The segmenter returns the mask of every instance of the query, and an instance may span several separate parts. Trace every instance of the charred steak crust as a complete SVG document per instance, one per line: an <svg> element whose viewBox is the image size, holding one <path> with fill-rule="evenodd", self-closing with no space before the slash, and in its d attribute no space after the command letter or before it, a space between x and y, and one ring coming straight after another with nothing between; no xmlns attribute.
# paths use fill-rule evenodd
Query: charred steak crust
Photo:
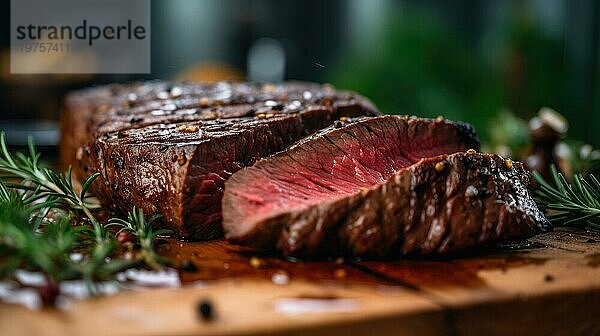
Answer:
<svg viewBox="0 0 600 336"><path fill-rule="evenodd" d="M549 230L551 226L527 192L530 176L520 163L514 163L497 155L479 154L467 148L477 146L464 124L386 116L367 119L317 135L284 152L258 162L253 166L239 171L226 184L223 206L223 224L227 238L235 242L263 249L277 249L286 255L301 257L320 255L388 256L412 254L444 253L510 237L522 237ZM435 151L453 153L452 148L460 153L438 156Z"/></svg>
<svg viewBox="0 0 600 336"><path fill-rule="evenodd" d="M211 239L222 235L220 208L224 182L231 174L261 158L282 150L296 141L344 116L378 115L377 110L371 102L355 93L338 91L326 85L293 82L279 85L218 82L210 84L192 83L172 83L156 81L129 85L111 85L75 92L67 97L62 120L61 147L61 161L63 166L73 164L74 176L82 181L97 170L101 175L93 190L108 205L119 211L129 211L134 205L149 213L161 213L166 223L180 236L195 239Z"/></svg>

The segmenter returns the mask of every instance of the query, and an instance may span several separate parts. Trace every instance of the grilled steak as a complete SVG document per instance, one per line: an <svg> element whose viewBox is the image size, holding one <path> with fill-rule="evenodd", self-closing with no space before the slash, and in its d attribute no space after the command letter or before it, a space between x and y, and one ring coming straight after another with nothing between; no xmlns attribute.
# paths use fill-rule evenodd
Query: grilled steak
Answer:
<svg viewBox="0 0 600 336"><path fill-rule="evenodd" d="M435 121L392 116L363 119L345 126L324 130L288 149L238 172L227 181L223 201L223 224L227 238L235 242L263 249L277 249L290 256L338 255L373 256L388 256L418 253L442 253L508 237L526 236L551 229L550 225L528 194L529 176L521 164L497 156L476 153L477 143L470 128L464 125L440 120Z"/></svg>
<svg viewBox="0 0 600 336"><path fill-rule="evenodd" d="M151 82L135 85L114 85L85 90L70 95L66 101L66 110L63 115L61 149L63 165L73 163L75 176L82 181L96 171L101 173L100 181L94 184L95 191L106 204L125 212L136 206L148 213L161 213L166 223L180 236L197 239L210 239L221 235L221 200L224 182L231 174L263 157L284 149L297 140L332 123L342 116L377 115L375 107L367 100L353 93L334 91L331 87L305 83L271 84L237 84L225 83L203 84Z"/></svg>

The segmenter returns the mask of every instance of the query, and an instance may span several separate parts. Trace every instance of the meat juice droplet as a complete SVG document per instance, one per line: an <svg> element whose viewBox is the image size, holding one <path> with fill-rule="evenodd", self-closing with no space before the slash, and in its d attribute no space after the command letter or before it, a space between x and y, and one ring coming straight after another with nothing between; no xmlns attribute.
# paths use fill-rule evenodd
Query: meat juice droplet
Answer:
<svg viewBox="0 0 600 336"><path fill-rule="evenodd" d="M256 268L260 268L266 265L266 262L263 260L257 257L252 257L249 262L252 267Z"/></svg>
<svg viewBox="0 0 600 336"><path fill-rule="evenodd" d="M337 278L342 278L346 277L347 273L348 272L344 269L340 268L334 271L334 276Z"/></svg>

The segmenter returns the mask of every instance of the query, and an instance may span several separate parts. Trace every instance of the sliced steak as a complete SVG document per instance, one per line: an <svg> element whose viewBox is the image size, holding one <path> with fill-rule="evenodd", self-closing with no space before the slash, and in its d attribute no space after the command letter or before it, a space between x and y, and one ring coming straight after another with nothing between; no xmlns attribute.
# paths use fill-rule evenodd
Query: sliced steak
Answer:
<svg viewBox="0 0 600 336"><path fill-rule="evenodd" d="M393 116L384 116L359 120L349 125L325 130L284 151L240 171L227 181L223 201L223 224L227 238L235 242L263 249L277 249L290 256L338 255L373 256L442 253L508 237L526 236L551 229L550 225L528 194L529 175L521 165L494 155L476 154L477 143L470 128L463 124L439 120L434 121Z"/></svg>
<svg viewBox="0 0 600 336"><path fill-rule="evenodd" d="M231 174L261 158L282 150L305 136L331 124L342 116L377 115L375 107L367 100L354 93L335 91L331 87L305 83L269 84L216 83L212 84L150 82L131 85L114 85L86 90L72 94L66 99L66 110L63 115L61 149L63 165L73 164L75 177L82 180L97 171L101 173L100 181L94 184L94 190L106 204L124 212L136 206L148 213L161 213L165 222L180 236L195 239L211 239L221 235L221 200L224 182Z"/></svg>

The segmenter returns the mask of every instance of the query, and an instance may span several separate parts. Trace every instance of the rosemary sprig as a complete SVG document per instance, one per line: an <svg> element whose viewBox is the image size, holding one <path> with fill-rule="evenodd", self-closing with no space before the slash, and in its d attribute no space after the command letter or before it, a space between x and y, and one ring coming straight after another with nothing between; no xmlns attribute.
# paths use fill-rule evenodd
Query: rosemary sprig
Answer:
<svg viewBox="0 0 600 336"><path fill-rule="evenodd" d="M153 230L153 224L159 215L152 216L148 221L141 210L134 209L126 220L111 218L108 224L101 224L92 213L100 207L88 195L88 190L99 175L94 173L83 184L80 193L76 192L73 185L70 166L66 174L57 173L40 165L40 154L36 152L33 142L30 138L28 155L18 153L11 155L6 144L5 136L3 131L0 135L0 196L0 276L13 276L16 269L23 268L44 273L49 280L56 281L75 279L84 279L91 294L95 294L97 281L113 281L117 273L128 268L144 265L160 270L169 261L154 252L154 241L157 235L170 233L168 230ZM129 259L116 255L118 245L114 235L107 229L114 225L136 236L139 242L137 258ZM71 224L80 222L86 218L92 226ZM78 258L71 257L79 254Z"/></svg>
<svg viewBox="0 0 600 336"><path fill-rule="evenodd" d="M542 177L539 173L535 172L533 174L540 187L535 191L536 201L541 209L545 211L548 219L556 225L581 227L596 230L600 230L600 183L594 175L590 174L587 179L578 174L574 174L573 179L573 184L568 183L562 174L557 171L556 167L552 166L551 170L553 186Z"/></svg>
<svg viewBox="0 0 600 336"><path fill-rule="evenodd" d="M88 189L100 173L92 174L84 183L80 193L76 193L73 186L70 165L66 174L57 173L45 167L41 167L39 162L40 154L36 152L32 137L28 141L29 156L17 152L14 158L10 153L6 144L5 134L1 132L0 137L0 171L7 172L2 176L4 181L14 180L16 182L5 182L7 187L24 191L26 196L22 199L25 204L29 204L43 200L43 205L47 205L45 209L53 208L60 205L64 205L75 211L83 211L92 224L97 242L101 243L107 236L102 226L92 214L92 209L97 209L99 205L88 202L86 196Z"/></svg>
<svg viewBox="0 0 600 336"><path fill-rule="evenodd" d="M163 267L157 262L167 263L167 260L157 255L154 250L154 241L157 236L171 233L171 230L164 229L154 230L153 227L153 223L161 217L158 213L149 218L151 219L146 220L142 209L136 209L134 206L133 211L129 212L127 220L116 218L111 218L106 226L116 226L120 228L117 235L123 232L128 232L137 238L141 249L141 257L148 266L158 270Z"/></svg>

